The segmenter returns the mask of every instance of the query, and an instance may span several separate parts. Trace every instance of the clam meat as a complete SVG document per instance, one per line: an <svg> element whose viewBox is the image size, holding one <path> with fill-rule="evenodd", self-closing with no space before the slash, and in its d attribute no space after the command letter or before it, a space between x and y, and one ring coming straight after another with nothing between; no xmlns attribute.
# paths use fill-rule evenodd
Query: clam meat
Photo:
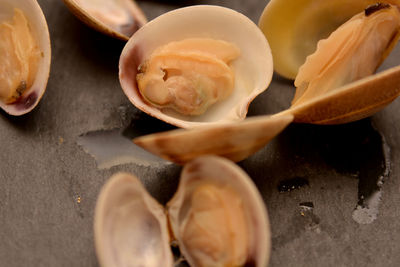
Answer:
<svg viewBox="0 0 400 267"><path fill-rule="evenodd" d="M234 72L228 64L240 55L240 51L238 47L231 43L219 40L200 38L191 38L176 42L172 42L158 48L151 54L150 59L146 60L139 68L139 72L137 76L138 87L143 97L152 104L158 107L170 107L180 113L187 115L199 115L205 112L208 107L218 101L224 99L230 95L234 86Z"/></svg>
<svg viewBox="0 0 400 267"><path fill-rule="evenodd" d="M230 161L213 156L206 156L195 159L184 166L177 191L167 204L165 210L147 192L135 176L125 173L116 174L105 184L99 196L96 206L94 225L96 250L100 265L105 267L134 266L156 267L160 266L173 267L173 260L170 244L177 244L185 260L192 266L250 266L265 267L269 261L270 242L269 224L265 205L257 189L246 173Z"/></svg>

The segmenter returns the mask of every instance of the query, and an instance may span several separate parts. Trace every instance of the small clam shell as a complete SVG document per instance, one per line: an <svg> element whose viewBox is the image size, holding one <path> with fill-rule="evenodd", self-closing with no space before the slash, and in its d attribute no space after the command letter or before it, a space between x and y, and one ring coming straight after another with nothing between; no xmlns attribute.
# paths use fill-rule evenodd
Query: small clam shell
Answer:
<svg viewBox="0 0 400 267"><path fill-rule="evenodd" d="M134 32L148 22L147 19L143 12L133 0L63 0L65 4L75 16L90 27L100 32L115 38L127 41Z"/></svg>
<svg viewBox="0 0 400 267"><path fill-rule="evenodd" d="M103 187L99 196L96 206L94 221L94 228L95 246L100 265L104 267L141 266L152 267L167 266L165 267L173 266L173 260L172 253L169 246L169 234L167 226L167 219L162 206L148 194L144 187L135 176L125 173L118 173L112 177Z"/></svg>
<svg viewBox="0 0 400 267"><path fill-rule="evenodd" d="M224 244L224 239L216 233L217 237L213 236L212 231L216 230L220 227L229 228L229 226L234 227L235 223L244 219L247 231L246 239L247 247L247 256L244 266L253 266L262 267L267 266L271 246L269 224L266 207L255 185L246 173L236 165L225 159L212 156L207 156L198 158L185 165L181 175L180 183L177 191L171 200L167 203L168 212L173 232L178 241L181 250L187 260L191 266L228 266L226 265L209 265L205 264L197 265L199 256L195 257L196 251L193 251L193 246L200 249L203 253L213 255L229 254L228 250L220 254L216 251L211 251L207 247L220 248L220 247L228 247L233 244L235 238L239 238L241 233L237 232L228 239L233 238L232 243L228 244ZM225 218L235 220L221 226L217 216L207 216L208 210L204 210L204 201L202 204L202 213L192 219L197 223L194 227L198 227L203 231L198 235L195 233L191 233L193 239L184 239L184 223L191 223L188 219L193 201L194 192L200 187L205 185L212 188L229 191L240 199L240 205L244 213L244 218L240 217L241 213L227 212L231 217ZM206 225L202 225L202 216L206 216ZM212 240L205 240L204 236L210 236ZM207 246L207 242L216 242L211 244ZM203 262L207 261L201 256ZM231 207L235 205L231 201ZM208 208L213 210L215 206ZM239 231L238 226L234 230ZM220 261L214 257L214 261ZM203 244L206 248L198 244Z"/></svg>
<svg viewBox="0 0 400 267"><path fill-rule="evenodd" d="M150 115L169 123L184 128L191 128L208 124L241 120L245 118L250 102L267 88L272 78L273 65L269 46L263 34L253 22L243 15L230 9L221 7L203 5L205 6L193 6L179 9L166 13L151 21L135 33L127 43L121 55L119 67L120 71L119 76L122 88L129 99L136 107ZM226 99L216 103L203 114L196 116L188 116L182 115L168 109L159 109L149 104L143 98L138 90L136 78L138 68L151 54L155 49L172 41L179 41L188 38L208 38L226 41L234 44L241 50L241 55L232 63L235 73L235 85L232 94Z"/></svg>
<svg viewBox="0 0 400 267"><path fill-rule="evenodd" d="M42 11L36 0L0 0L0 23L4 21L12 19L14 10L16 8L20 9L26 18L33 36L39 47L40 55L36 76L31 87L26 89L20 98L15 102L8 104L0 101L0 107L6 112L11 115L19 116L28 113L35 107L36 107L43 95L46 89L50 70L51 56L51 49L49 33L47 23Z"/></svg>
<svg viewBox="0 0 400 267"><path fill-rule="evenodd" d="M155 154L165 159L180 164L185 163L201 155L212 154L224 157L236 162L244 159L256 152L265 145L291 123L293 118L292 114L281 116L263 116L250 118L241 122L233 123L226 123L217 125L213 125L189 130L179 129L145 136L134 139L134 143Z"/></svg>

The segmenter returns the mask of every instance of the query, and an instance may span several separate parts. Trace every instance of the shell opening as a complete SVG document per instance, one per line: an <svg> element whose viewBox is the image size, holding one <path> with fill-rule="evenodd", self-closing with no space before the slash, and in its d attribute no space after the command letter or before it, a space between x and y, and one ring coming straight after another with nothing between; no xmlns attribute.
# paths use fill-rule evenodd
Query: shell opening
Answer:
<svg viewBox="0 0 400 267"><path fill-rule="evenodd" d="M15 102L22 96L22 94L30 88L34 82L38 68L41 55L38 45L32 34L31 28L23 12L20 9L14 8L14 15L11 21L6 21L0 24L0 51L0 100L8 104Z"/></svg>
<svg viewBox="0 0 400 267"><path fill-rule="evenodd" d="M317 49L314 54L307 57L306 61L300 68L295 81L296 93L291 106L299 105L349 83L373 74L378 67L393 48L398 39L400 30L400 12L396 6L385 4L378 4L367 8L364 12L357 14L341 26L326 39L319 41Z"/></svg>
<svg viewBox="0 0 400 267"><path fill-rule="evenodd" d="M235 75L230 63L239 56L240 52L236 45L224 41L205 38L189 38L181 41L171 42L161 47L157 48L145 62L139 67L140 73L136 76L140 92L145 99L151 104L159 108L171 108L184 115L199 115L205 112L209 106L228 97L232 92L234 85Z"/></svg>

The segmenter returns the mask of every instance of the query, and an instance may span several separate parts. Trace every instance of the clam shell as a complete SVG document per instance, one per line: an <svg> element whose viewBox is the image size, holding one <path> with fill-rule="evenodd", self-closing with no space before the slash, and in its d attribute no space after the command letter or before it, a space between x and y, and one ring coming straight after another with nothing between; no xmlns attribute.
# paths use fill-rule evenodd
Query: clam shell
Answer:
<svg viewBox="0 0 400 267"><path fill-rule="evenodd" d="M213 156L207 156L198 158L185 165L181 175L180 183L177 191L171 200L167 204L170 221L173 232L179 243L180 248L182 252L191 266L196 266L193 262L192 253L187 248L180 235L180 228L190 205L191 196L196 187L205 184L212 185L219 188L229 185L242 200L243 209L246 211L247 223L249 234L249 244L248 254L249 266L267 266L271 246L269 224L267 213L263 200L253 182L244 171L230 161Z"/></svg>
<svg viewBox="0 0 400 267"><path fill-rule="evenodd" d="M164 266L168 267L173 265L173 260L172 253L169 246L169 234L167 224L167 219L162 206L148 194L144 187L136 177L130 174L124 173L118 173L111 177L109 181L104 185L97 201L94 220L94 228L95 246L98 259L101 266L106 267L139 266L155 267Z"/></svg>
<svg viewBox="0 0 400 267"><path fill-rule="evenodd" d="M0 107L6 112L11 115L19 116L28 113L35 107L36 107L43 95L46 89L50 70L51 56L51 49L49 33L47 23L43 13L39 5L36 0L0 0L0 22L11 19L13 15L14 8L21 9L29 23L33 36L37 42L42 55L38 67L36 77L31 87L27 89L17 101L10 104L7 104L0 101Z"/></svg>
<svg viewBox="0 0 400 267"><path fill-rule="evenodd" d="M226 123L217 125L213 125L189 130L179 129L145 136L133 139L134 143L151 152L165 159L179 164L183 164L199 156L209 154L222 156L236 162L242 160L255 153L264 146L291 123L293 119L292 114L281 115L252 117L237 123Z"/></svg>
<svg viewBox="0 0 400 267"><path fill-rule="evenodd" d="M259 26L265 35L269 42L274 60L274 70L282 76L290 79L294 79L300 66L305 62L306 57L315 51L318 41L325 38L339 26L356 14L363 11L367 7L378 2L373 0L337 0L333 1L319 0L271 0L265 8L259 20ZM383 3L389 3L400 6L400 1L396 0L382 0Z"/></svg>
<svg viewBox="0 0 400 267"><path fill-rule="evenodd" d="M262 33L254 23L243 15L228 8L203 5L205 6L194 6L178 9L164 14L151 21L135 33L130 39L123 50L120 59L119 67L120 71L119 76L122 88L129 99L136 107L150 115L169 123L184 128L191 128L203 125L224 122L241 120L245 118L250 102L267 88L272 78L273 66L269 45ZM241 49L241 56L232 63L235 73L235 87L231 96L224 100L216 103L203 114L198 116L184 116L168 109L159 109L148 104L142 97L137 87L136 76L139 65L145 61L157 47L164 45L170 42L194 37L219 39L236 44Z"/></svg>
<svg viewBox="0 0 400 267"><path fill-rule="evenodd" d="M124 9L130 17L130 21L128 23L130 30L123 32L122 27L127 25L121 25L121 28L116 28L104 21L95 16L86 6L82 4L83 1L88 5L90 1L86 0L63 0L64 3L75 16L90 27L102 33L121 40L127 41L134 32L145 24L147 23L147 19L143 12L133 0L102 0L92 1L94 6L102 3L100 2L112 1L121 2L125 7Z"/></svg>

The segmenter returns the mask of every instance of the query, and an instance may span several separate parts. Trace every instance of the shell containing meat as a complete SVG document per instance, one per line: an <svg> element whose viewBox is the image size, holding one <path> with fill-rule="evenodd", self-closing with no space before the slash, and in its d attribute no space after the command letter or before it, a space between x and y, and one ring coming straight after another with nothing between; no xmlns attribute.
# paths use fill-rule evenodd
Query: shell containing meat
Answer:
<svg viewBox="0 0 400 267"><path fill-rule="evenodd" d="M12 115L22 115L32 110L39 102L45 91L50 71L51 51L49 34L46 20L41 9L36 0L0 0L0 33L1 37L0 42L0 107L6 112Z"/></svg>
<svg viewBox="0 0 400 267"><path fill-rule="evenodd" d="M127 43L120 57L120 82L123 90L129 99L135 106L148 114L171 124L184 128L191 128L203 125L231 121L237 121L245 118L250 102L267 88L272 78L272 59L268 43L262 33L255 24L242 14L227 8L205 5L182 8L166 13L151 21L135 33Z"/></svg>

